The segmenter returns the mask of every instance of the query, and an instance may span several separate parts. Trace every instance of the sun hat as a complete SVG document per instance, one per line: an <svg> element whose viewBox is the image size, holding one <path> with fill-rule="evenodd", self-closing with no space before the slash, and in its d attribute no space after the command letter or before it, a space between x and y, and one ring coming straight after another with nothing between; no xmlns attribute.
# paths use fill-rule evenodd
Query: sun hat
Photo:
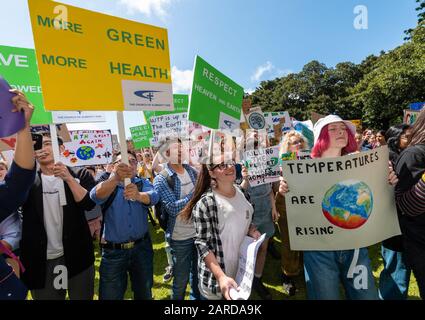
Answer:
<svg viewBox="0 0 425 320"><path fill-rule="evenodd" d="M329 115L327 116L319 119L315 124L313 128L314 136L314 143L316 144L317 141L323 128L327 125L332 123L343 122L344 122L347 127L351 132L354 136L356 132L356 128L355 126L352 122L345 120L344 120L340 117L336 115Z"/></svg>

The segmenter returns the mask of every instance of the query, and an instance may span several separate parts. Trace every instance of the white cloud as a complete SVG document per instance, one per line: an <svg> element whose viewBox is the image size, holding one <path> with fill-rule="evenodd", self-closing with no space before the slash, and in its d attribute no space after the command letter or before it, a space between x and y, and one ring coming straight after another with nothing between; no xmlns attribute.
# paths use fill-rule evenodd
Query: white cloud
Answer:
<svg viewBox="0 0 425 320"><path fill-rule="evenodd" d="M251 77L251 81L254 82L258 82L265 73L270 72L274 69L275 69L274 65L269 61L268 60L265 64L258 66L254 73Z"/></svg>
<svg viewBox="0 0 425 320"><path fill-rule="evenodd" d="M268 76L267 78L272 79L278 77L283 77L293 73L293 71L289 69L279 69L274 66L270 61L265 62L267 63L261 65L257 67L255 71L252 75L251 78L251 82L256 83L257 83L261 80L265 80L265 75L269 75Z"/></svg>
<svg viewBox="0 0 425 320"><path fill-rule="evenodd" d="M244 93L251 94L256 90L252 88L248 88L244 90L246 92Z"/></svg>
<svg viewBox="0 0 425 320"><path fill-rule="evenodd" d="M127 7L130 13L134 13L135 10L149 17L154 14L161 18L165 18L167 15L167 10L169 6L174 0L120 0L119 3Z"/></svg>
<svg viewBox="0 0 425 320"><path fill-rule="evenodd" d="M191 90L193 79L193 71L191 70L179 70L176 66L172 66L172 75L173 91L176 93L187 93Z"/></svg>

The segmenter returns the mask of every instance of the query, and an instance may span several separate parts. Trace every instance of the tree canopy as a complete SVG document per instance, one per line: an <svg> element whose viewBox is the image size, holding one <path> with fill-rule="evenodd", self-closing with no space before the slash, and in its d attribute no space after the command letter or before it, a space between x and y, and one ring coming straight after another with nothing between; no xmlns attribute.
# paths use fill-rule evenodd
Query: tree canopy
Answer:
<svg viewBox="0 0 425 320"><path fill-rule="evenodd" d="M417 0L420 2L417 27L409 31L410 37L404 44L388 52L381 52L379 56L371 55L367 57L359 64L348 62L342 62L333 67L328 67L324 64L315 60L306 64L300 72L291 74L274 80L262 81L257 89L251 95L253 105L262 106L264 111L272 111L285 110L289 111L290 115L300 120L309 119L312 111L323 114L337 114L346 119L361 119L366 126L378 129L385 129L402 121L403 111L411 102L425 101L425 0Z"/></svg>

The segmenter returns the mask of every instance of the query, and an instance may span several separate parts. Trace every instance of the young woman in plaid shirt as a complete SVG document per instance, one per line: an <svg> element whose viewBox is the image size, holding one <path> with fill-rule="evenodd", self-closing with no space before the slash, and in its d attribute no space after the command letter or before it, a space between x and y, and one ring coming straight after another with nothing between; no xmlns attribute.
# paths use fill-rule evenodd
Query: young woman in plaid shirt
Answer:
<svg viewBox="0 0 425 320"><path fill-rule="evenodd" d="M193 216L196 232L195 244L199 252L198 261L199 289L203 299L212 300L225 299L230 300L229 291L232 287L237 289L237 285L234 279L237 272L239 256L239 248L245 236L248 235L256 239L260 238L260 234L252 223L253 208L243 190L235 184L236 174L235 162L225 163L223 155L213 164L203 165L199 174L193 197L183 211L182 215L189 219Z"/></svg>

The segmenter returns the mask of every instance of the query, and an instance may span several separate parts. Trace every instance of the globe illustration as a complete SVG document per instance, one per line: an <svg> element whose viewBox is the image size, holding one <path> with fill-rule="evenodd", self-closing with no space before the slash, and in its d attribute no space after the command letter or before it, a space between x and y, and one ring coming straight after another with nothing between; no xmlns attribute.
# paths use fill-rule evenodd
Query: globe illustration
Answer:
<svg viewBox="0 0 425 320"><path fill-rule="evenodd" d="M77 150L76 155L79 159L84 160L88 160L94 158L95 154L95 152L93 148L89 146L82 146Z"/></svg>
<svg viewBox="0 0 425 320"><path fill-rule="evenodd" d="M361 181L351 180L347 180L333 185L326 193L322 202L322 211L327 220L334 225L346 229L356 229L363 225L368 219L372 211L373 203L373 195L368 185Z"/></svg>

